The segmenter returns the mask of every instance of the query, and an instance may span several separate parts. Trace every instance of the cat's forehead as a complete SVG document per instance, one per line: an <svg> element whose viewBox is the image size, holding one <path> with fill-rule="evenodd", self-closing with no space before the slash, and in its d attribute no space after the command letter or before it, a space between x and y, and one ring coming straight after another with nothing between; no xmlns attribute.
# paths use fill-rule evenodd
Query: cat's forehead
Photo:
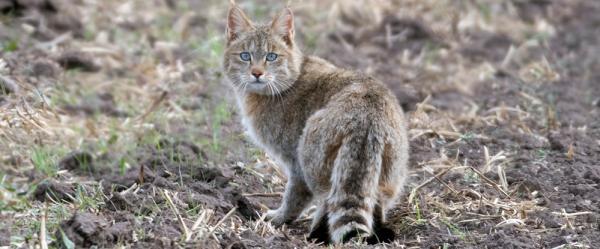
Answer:
<svg viewBox="0 0 600 249"><path fill-rule="evenodd" d="M246 32L241 38L239 42L240 46L247 50L254 51L264 51L271 50L275 47L282 46L282 42L278 41L272 34L271 29L269 25L258 25L253 29Z"/></svg>

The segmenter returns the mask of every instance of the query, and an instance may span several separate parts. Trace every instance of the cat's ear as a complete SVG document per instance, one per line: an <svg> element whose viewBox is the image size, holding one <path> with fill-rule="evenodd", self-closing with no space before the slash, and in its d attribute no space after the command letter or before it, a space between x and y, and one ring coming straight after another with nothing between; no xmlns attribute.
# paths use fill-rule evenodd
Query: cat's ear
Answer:
<svg viewBox="0 0 600 249"><path fill-rule="evenodd" d="M254 28L253 24L250 20L240 8L236 5L234 1L231 1L231 6L228 12L227 25L227 42L229 43L239 37L239 33L243 32L248 31Z"/></svg>
<svg viewBox="0 0 600 249"><path fill-rule="evenodd" d="M288 46L293 46L294 36L295 31L294 30L294 16L292 10L288 7L275 17L272 23L271 28L272 32L277 35L281 36Z"/></svg>

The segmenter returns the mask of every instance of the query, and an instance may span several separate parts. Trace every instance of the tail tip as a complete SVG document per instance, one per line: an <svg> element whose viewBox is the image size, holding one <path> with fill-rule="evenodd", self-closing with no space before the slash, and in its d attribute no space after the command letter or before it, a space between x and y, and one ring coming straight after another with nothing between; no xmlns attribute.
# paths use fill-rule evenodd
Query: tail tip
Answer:
<svg viewBox="0 0 600 249"><path fill-rule="evenodd" d="M365 242L370 245L373 245L383 243L390 243L394 241L396 236L394 231L392 229L382 226L374 227L372 235L361 229L357 229L351 230L336 238L331 238L328 227L325 219L322 220L325 222L321 222L309 233L308 240L318 244L328 245L332 243L346 243L354 239L361 240Z"/></svg>
<svg viewBox="0 0 600 249"><path fill-rule="evenodd" d="M357 239L355 240L363 241L371 235L371 229L365 225L360 223L354 222L350 222L341 227L336 229L331 232L331 241L335 244L341 244Z"/></svg>

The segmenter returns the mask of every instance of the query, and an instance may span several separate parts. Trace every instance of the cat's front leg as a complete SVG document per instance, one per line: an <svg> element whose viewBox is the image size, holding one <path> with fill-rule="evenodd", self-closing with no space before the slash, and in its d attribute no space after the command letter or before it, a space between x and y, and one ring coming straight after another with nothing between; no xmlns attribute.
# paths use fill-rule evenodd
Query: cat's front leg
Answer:
<svg viewBox="0 0 600 249"><path fill-rule="evenodd" d="M313 196L301 174L294 174L292 173L289 178L286 186L282 202L279 208L275 210L268 210L265 216L266 220L270 220L271 223L276 226L280 226L284 224L288 224L294 221L301 213L310 202Z"/></svg>

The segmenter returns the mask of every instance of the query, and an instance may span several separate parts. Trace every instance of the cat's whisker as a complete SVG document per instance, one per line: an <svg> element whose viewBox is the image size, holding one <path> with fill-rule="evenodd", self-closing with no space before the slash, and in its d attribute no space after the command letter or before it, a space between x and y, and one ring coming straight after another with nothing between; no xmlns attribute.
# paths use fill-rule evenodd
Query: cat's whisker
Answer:
<svg viewBox="0 0 600 249"><path fill-rule="evenodd" d="M273 84L267 83L267 85L270 91L272 97L273 95L274 97L275 92L272 85Z"/></svg>
<svg viewBox="0 0 600 249"><path fill-rule="evenodd" d="M277 86L281 86L280 82L276 81L278 80L273 79L273 81L272 81L275 88L276 89L275 98L279 99L282 103L283 101L283 97L281 93L282 93L282 90Z"/></svg>
<svg viewBox="0 0 600 249"><path fill-rule="evenodd" d="M279 90L278 94L281 101L282 103L283 101L283 91L284 90ZM290 87L285 84L281 84L282 88L283 89L287 89Z"/></svg>
<svg viewBox="0 0 600 249"><path fill-rule="evenodd" d="M274 96L272 96L276 99L280 97L280 90L277 86L277 84L278 86L277 81L271 81L274 83L272 84L275 90Z"/></svg>
<svg viewBox="0 0 600 249"><path fill-rule="evenodd" d="M245 84L242 83L238 84L234 84L234 89L238 91L238 92L242 92L244 85Z"/></svg>
<svg viewBox="0 0 600 249"><path fill-rule="evenodd" d="M232 84L234 89L234 90L238 91L238 92L242 90L243 84Z"/></svg>
<svg viewBox="0 0 600 249"><path fill-rule="evenodd" d="M245 94L247 87L248 83L245 81L244 81L241 86L242 90L240 93L241 94Z"/></svg>

